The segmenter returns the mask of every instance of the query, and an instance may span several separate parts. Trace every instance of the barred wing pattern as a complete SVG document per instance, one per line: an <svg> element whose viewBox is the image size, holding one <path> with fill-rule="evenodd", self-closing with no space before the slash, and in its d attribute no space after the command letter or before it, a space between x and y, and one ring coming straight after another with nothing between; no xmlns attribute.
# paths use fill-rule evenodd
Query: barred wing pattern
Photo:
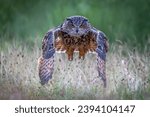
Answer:
<svg viewBox="0 0 150 117"><path fill-rule="evenodd" d="M105 69L106 71L106 64L105 66L106 62L105 63L106 59L106 53L108 50L108 44L107 39L104 33L103 33L99 31L98 31L96 40L97 44L97 50L96 48L97 56L97 66L99 77L101 77L102 81L103 79L104 87L106 87L106 74Z"/></svg>
<svg viewBox="0 0 150 117"><path fill-rule="evenodd" d="M42 86L43 85L49 81L50 78L51 80L54 68L54 57L53 56L48 59L45 59L42 57L39 58L39 74L41 82Z"/></svg>
<svg viewBox="0 0 150 117"><path fill-rule="evenodd" d="M62 33L59 28L51 30L50 30L46 35L43 40L42 45L42 55L39 59L39 64L38 62L39 68L39 75L42 86L43 85L47 83L49 83L48 82L50 78L51 80L54 69L54 59L55 49L57 50L59 48L64 47L64 44L60 43L57 43L57 37L59 37L65 39L62 35ZM97 68L99 76L103 81L104 85L105 88L106 86L106 75L105 70L106 70L105 66L106 58L106 53L108 50L108 44L107 39L104 33L93 28L91 32L88 36L91 40L92 37L93 39L92 45L96 45L94 46L89 49L94 48L94 52L95 50L97 54ZM81 52L79 48L79 53L80 55L82 51ZM72 45L68 45L69 47ZM85 51L85 47L83 50ZM84 39L86 38L84 37L83 37ZM78 56L80 57L82 55ZM69 39L71 39L70 37Z"/></svg>
<svg viewBox="0 0 150 117"><path fill-rule="evenodd" d="M54 46L55 36L56 31L54 30L50 30L46 35L43 40L42 45L42 55L39 59L38 65L39 75L42 86L43 85L47 83L48 83L49 79L53 78L52 77L53 72L54 68L54 56L55 50Z"/></svg>

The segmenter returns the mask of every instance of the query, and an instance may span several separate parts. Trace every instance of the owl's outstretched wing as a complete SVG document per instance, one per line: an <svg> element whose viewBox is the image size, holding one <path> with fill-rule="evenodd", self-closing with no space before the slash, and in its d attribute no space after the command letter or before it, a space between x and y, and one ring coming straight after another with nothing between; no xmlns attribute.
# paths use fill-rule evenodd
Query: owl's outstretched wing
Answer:
<svg viewBox="0 0 150 117"><path fill-rule="evenodd" d="M53 72L54 68L54 61L55 45L54 47L55 43L55 39L57 38L58 29L54 29L49 31L48 31L45 36L42 43L42 56L39 58L38 63L38 67L40 80L42 85L46 84L47 82L48 84L49 79L53 78L52 77Z"/></svg>
<svg viewBox="0 0 150 117"><path fill-rule="evenodd" d="M106 72L105 74L106 66L105 68L106 60L106 53L108 50L108 45L109 47L107 39L104 33L100 31L97 31L96 41L97 45L96 51L97 55L97 64L98 68L97 66L99 77L101 77L101 79L102 79L104 83L104 87L106 87Z"/></svg>

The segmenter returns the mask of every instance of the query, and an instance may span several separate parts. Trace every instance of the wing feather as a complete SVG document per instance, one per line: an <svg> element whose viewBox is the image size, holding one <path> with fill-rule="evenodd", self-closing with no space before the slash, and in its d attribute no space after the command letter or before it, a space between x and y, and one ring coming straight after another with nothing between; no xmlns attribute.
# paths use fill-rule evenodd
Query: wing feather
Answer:
<svg viewBox="0 0 150 117"><path fill-rule="evenodd" d="M109 47L107 39L104 33L100 31L98 31L97 34L96 43L97 41L97 46L96 50L97 54L97 66L99 77L101 77L102 80L104 84L104 87L106 87L106 71L105 73L106 69L106 53L108 50L108 45Z"/></svg>
<svg viewBox="0 0 150 117"><path fill-rule="evenodd" d="M43 85L47 83L48 83L48 82L52 77L52 76L54 69L54 62L55 46L54 48L55 39L58 37L56 37L58 30L50 30L45 36L42 43L42 55L39 59L38 62L38 66L40 81L41 84Z"/></svg>

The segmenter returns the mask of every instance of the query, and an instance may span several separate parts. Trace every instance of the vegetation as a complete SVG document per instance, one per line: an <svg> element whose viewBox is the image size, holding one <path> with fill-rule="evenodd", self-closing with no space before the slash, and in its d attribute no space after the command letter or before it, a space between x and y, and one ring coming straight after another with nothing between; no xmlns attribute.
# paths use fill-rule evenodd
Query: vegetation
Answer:
<svg viewBox="0 0 150 117"><path fill-rule="evenodd" d="M108 84L106 90L103 86L103 82L98 78L98 74L96 68L96 56L90 53L86 56L85 60L79 60L76 52L75 58L72 62L68 61L66 54L62 53L63 54L57 53L55 57L55 68L53 78L47 85L43 86L40 85L39 80L37 69L37 62L40 55L41 51L36 44L32 47L32 51L25 46L20 46L18 47L14 44L9 47L7 51L1 51L1 69L2 71L0 81L0 89L2 89L0 93L0 99L150 99L150 63L150 56L146 53L140 54L136 51L132 52L125 46L120 44L118 45L112 45L112 52L108 53L107 60L107 80Z"/></svg>
<svg viewBox="0 0 150 117"><path fill-rule="evenodd" d="M150 99L150 21L150 13L149 15L150 8L148 5L150 4L150 0L104 0L47 0L34 0L30 1L22 0L0 0L0 74L0 99ZM105 90L102 85L102 81L97 77L96 64L96 60L95 55L89 53L86 57L84 61L76 59L72 62L67 61L66 55L57 53L55 57L55 69L53 79L45 86L40 86L37 68L37 60L41 53L41 41L46 32L51 28L60 25L67 16L71 16L74 15L82 15L88 18L92 25L106 33L109 40L110 46L107 58L107 72L108 86Z"/></svg>

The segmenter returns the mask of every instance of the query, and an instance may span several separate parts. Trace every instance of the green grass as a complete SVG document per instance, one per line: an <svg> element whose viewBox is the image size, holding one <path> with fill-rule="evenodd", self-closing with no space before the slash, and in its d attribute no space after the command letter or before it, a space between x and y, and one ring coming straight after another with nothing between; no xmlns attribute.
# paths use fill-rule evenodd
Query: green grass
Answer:
<svg viewBox="0 0 150 117"><path fill-rule="evenodd" d="M56 53L55 58L55 68L52 80L45 86L41 86L39 82L37 61L41 54L41 50L38 43L39 43L38 39L35 39L35 42L32 47L24 44L12 42L13 44L7 43L5 49L1 50L0 57L1 55L0 62L0 99L150 99L150 56L148 52L139 53L137 50L131 51L126 44L117 43L109 45L111 46L110 50L107 55L107 81L108 83L107 88L103 88L103 82L98 78L98 74L96 68L96 58L95 54L90 53L86 55L85 60L78 60L78 53L75 53L75 59L71 62L67 60L66 54L62 53Z"/></svg>

